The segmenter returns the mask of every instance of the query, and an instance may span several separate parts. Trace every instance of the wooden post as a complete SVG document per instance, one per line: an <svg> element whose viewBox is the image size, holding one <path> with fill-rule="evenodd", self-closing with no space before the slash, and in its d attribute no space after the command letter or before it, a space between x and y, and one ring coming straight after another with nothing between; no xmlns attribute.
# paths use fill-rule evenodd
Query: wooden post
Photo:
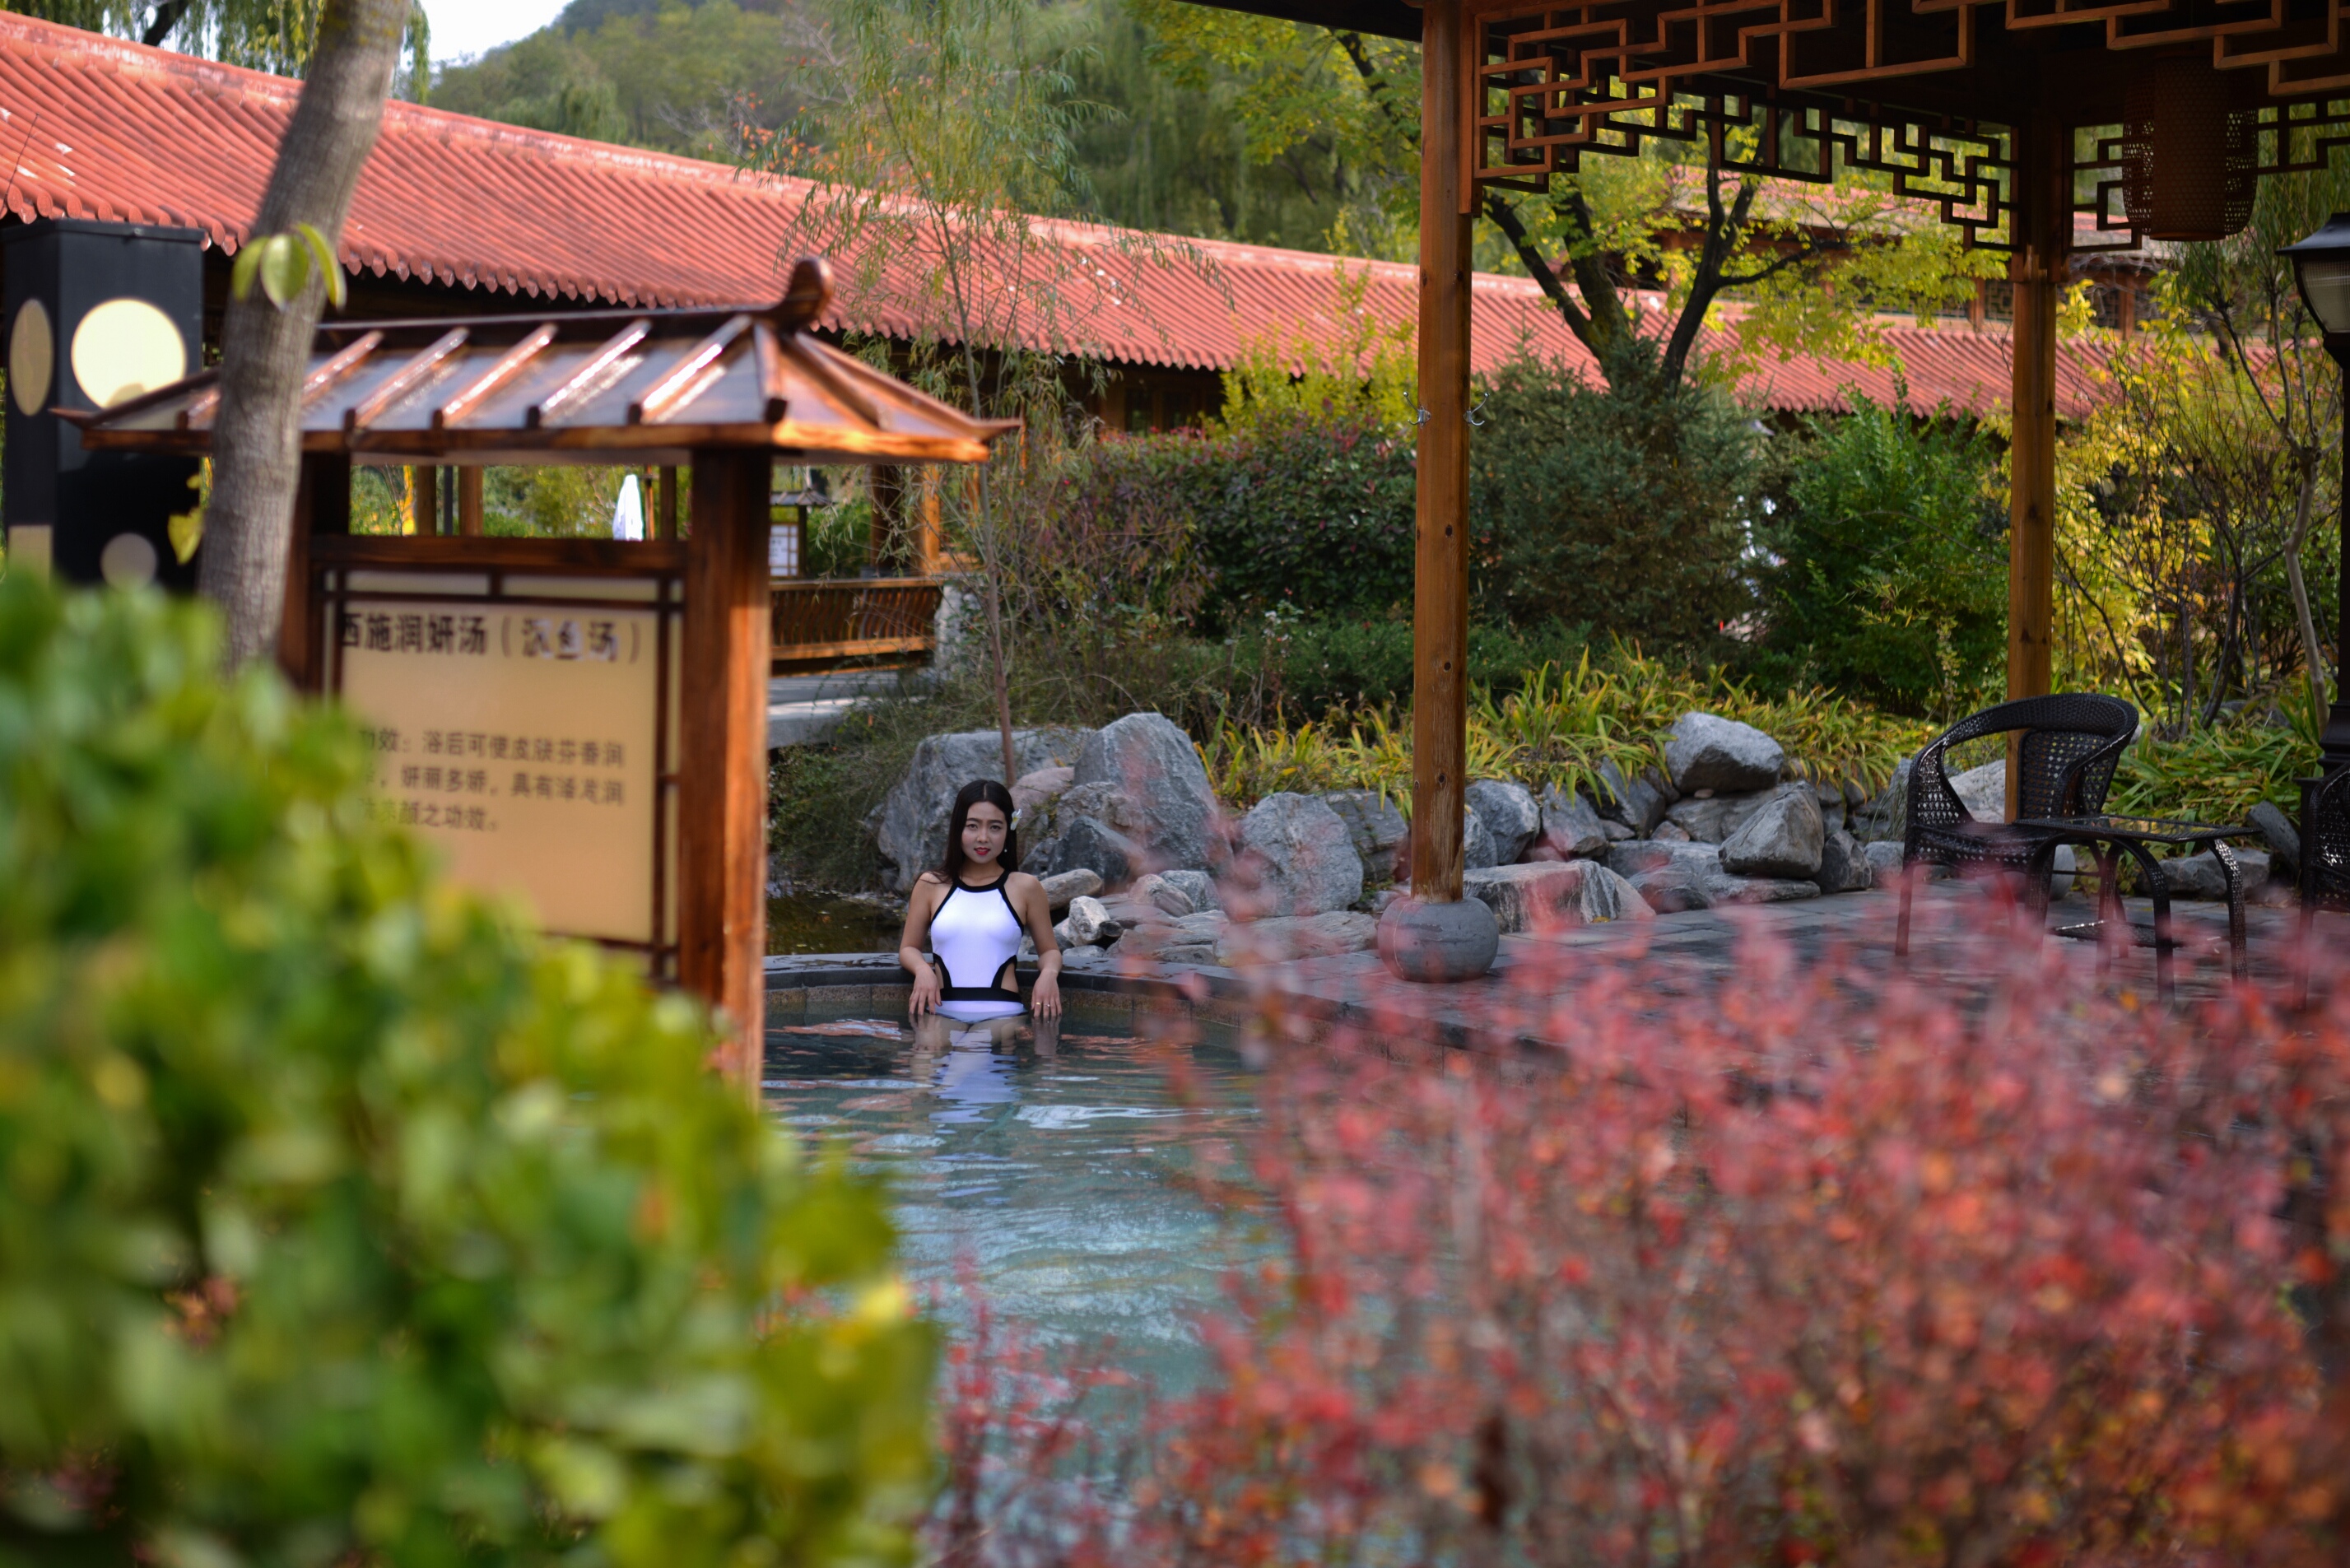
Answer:
<svg viewBox="0 0 2350 1568"><path fill-rule="evenodd" d="M765 711L769 624L766 544L771 453L763 451L697 452L693 461L681 703L679 915L681 984L724 1011L731 1034L725 1068L755 1101L763 1053L766 772Z"/></svg>
<svg viewBox="0 0 2350 1568"><path fill-rule="evenodd" d="M1461 150L1461 0L1430 0L1423 7L1423 98L1418 366L1422 420L1418 431L1414 648L1414 782L1410 861L1412 894L1423 901L1455 901L1461 897L1463 869L1462 817L1466 787L1467 481L1471 219L1465 209Z"/></svg>
<svg viewBox="0 0 2350 1568"><path fill-rule="evenodd" d="M288 559L279 641L279 660L290 681L299 690L317 691L323 678L323 664L310 595L309 538L316 534L346 535L349 533L351 462L343 452L307 452L301 455L294 514L288 544Z"/></svg>
<svg viewBox="0 0 2350 1568"><path fill-rule="evenodd" d="M484 470L478 466L469 465L457 468L457 532L461 536L478 537L484 534Z"/></svg>
<svg viewBox="0 0 2350 1568"><path fill-rule="evenodd" d="M2071 208L2065 127L2057 117L2042 112L2018 130L2013 252L2009 267L2013 289L2009 609L2007 693L2011 699L2048 693L2052 672L2054 570L2056 311L2067 265ZM2012 740L2007 779L2007 815L2012 821L2018 808L2020 771Z"/></svg>
<svg viewBox="0 0 2350 1568"><path fill-rule="evenodd" d="M673 467L664 467L660 470L659 483L659 509L656 537L664 540L675 540L678 536L678 519L679 490L677 470Z"/></svg>

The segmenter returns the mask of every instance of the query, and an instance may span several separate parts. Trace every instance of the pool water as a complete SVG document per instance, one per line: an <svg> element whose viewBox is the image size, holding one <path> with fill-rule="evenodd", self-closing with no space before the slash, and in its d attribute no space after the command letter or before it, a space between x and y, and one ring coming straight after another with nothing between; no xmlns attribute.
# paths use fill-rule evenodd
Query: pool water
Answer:
<svg viewBox="0 0 2350 1568"><path fill-rule="evenodd" d="M1179 1040L1125 999L1078 996L1057 1029L1024 1020L997 1029L930 1026L918 1040L899 1017L827 1016L821 992L798 1009L770 1007L764 1102L780 1121L812 1139L842 1139L858 1165L889 1182L909 1280L952 1321L967 1314L966 1277L1033 1343L1084 1348L1169 1390L1191 1385L1199 1369L1193 1314L1220 1303L1225 1266L1262 1243L1188 1183L1205 1152L1245 1135L1253 1121L1253 1075L1232 1038L1187 1024ZM889 998L890 987L850 995Z"/></svg>
<svg viewBox="0 0 2350 1568"><path fill-rule="evenodd" d="M838 952L896 951L902 929L902 919L887 913L871 902L824 894L785 894L767 899L766 952L771 955L797 955Z"/></svg>

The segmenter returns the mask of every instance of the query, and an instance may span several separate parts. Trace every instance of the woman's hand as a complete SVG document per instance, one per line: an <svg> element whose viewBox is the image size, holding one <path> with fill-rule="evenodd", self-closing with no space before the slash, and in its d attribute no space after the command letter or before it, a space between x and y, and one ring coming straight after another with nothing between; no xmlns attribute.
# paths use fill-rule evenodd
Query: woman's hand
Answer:
<svg viewBox="0 0 2350 1568"><path fill-rule="evenodd" d="M1062 1003L1055 972L1040 972L1031 989L1030 1010L1035 1016L1046 1018L1057 1017L1062 1012Z"/></svg>
<svg viewBox="0 0 2350 1568"><path fill-rule="evenodd" d="M912 988L909 1014L917 1020L935 1011L940 1002L941 986L935 970L926 961L906 963L912 975Z"/></svg>

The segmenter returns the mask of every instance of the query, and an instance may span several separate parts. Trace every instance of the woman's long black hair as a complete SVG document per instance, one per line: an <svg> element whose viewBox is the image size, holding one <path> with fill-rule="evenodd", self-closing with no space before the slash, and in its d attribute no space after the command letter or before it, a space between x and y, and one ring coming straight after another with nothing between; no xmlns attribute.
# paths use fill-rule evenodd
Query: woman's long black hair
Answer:
<svg viewBox="0 0 2350 1568"><path fill-rule="evenodd" d="M940 871L949 883L957 883L967 860L962 841L971 807L983 802L998 806L1009 825L1014 819L1015 806L1010 793L1003 784L992 779L979 779L967 784L955 797L949 825L945 852ZM1019 868L1019 857L1016 830L1008 827L1004 846L998 861L1007 872Z"/></svg>

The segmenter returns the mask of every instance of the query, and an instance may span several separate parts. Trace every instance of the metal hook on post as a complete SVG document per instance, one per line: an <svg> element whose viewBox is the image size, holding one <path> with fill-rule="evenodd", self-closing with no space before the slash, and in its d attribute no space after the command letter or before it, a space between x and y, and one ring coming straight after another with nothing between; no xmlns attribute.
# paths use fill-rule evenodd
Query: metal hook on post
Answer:
<svg viewBox="0 0 2350 1568"><path fill-rule="evenodd" d="M1418 407L1415 425L1423 425L1429 421L1431 417L1430 410L1423 407Z"/></svg>
<svg viewBox="0 0 2350 1568"><path fill-rule="evenodd" d="M1464 417L1471 427L1482 428L1487 421L1478 417L1478 413L1485 405L1486 400L1480 400L1476 405L1466 411Z"/></svg>

